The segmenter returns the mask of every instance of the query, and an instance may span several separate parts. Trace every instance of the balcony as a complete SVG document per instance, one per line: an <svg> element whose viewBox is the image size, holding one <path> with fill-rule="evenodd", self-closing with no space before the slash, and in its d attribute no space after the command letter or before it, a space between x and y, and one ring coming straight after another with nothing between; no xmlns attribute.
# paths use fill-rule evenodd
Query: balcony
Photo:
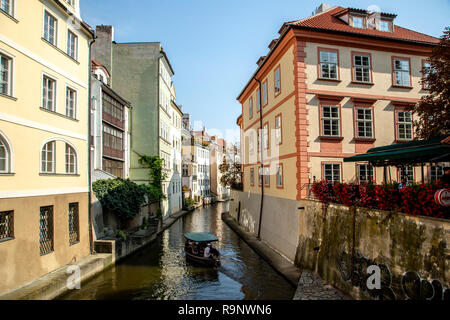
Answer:
<svg viewBox="0 0 450 320"><path fill-rule="evenodd" d="M108 146L103 146L103 155L105 156L114 158L124 160L124 152L123 150L119 150L107 147Z"/></svg>
<svg viewBox="0 0 450 320"><path fill-rule="evenodd" d="M114 126L118 127L122 129L126 128L125 127L124 121L114 117L111 115L105 112L103 112L102 115L102 119L107 122L114 125Z"/></svg>

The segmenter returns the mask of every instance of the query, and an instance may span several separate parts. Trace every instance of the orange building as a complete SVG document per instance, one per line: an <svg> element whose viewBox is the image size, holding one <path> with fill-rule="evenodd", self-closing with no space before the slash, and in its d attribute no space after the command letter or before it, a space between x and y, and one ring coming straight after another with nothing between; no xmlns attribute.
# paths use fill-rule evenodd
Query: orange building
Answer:
<svg viewBox="0 0 450 320"><path fill-rule="evenodd" d="M314 181L325 179L332 181L361 182L371 179L381 184L383 177L383 168L374 168L368 163L344 163L343 158L363 153L373 147L408 141L414 139L413 116L411 109L428 90L421 82L428 66L427 61L439 39L395 25L396 15L363 10L322 5L312 17L284 23L279 32L280 37L270 42L268 55L259 59L257 70L239 95L238 100L242 106L242 113L238 120L241 132L244 191L259 194L263 184L265 196L293 200L299 200L307 196L307 186ZM418 182L421 178L420 167L403 169L389 168L390 179L398 181L401 175ZM440 173L440 167L429 167L426 173L426 179L435 179Z"/></svg>

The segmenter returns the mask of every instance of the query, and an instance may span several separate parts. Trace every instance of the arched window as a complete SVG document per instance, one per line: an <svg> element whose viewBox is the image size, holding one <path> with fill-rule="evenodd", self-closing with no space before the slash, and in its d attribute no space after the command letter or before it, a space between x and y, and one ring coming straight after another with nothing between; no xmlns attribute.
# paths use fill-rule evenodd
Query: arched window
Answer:
<svg viewBox="0 0 450 320"><path fill-rule="evenodd" d="M77 172L77 156L75 150L68 144L66 144L66 173L69 174L76 174Z"/></svg>
<svg viewBox="0 0 450 320"><path fill-rule="evenodd" d="M55 141L52 141L45 144L42 149L41 156L41 172L44 173L55 173Z"/></svg>
<svg viewBox="0 0 450 320"><path fill-rule="evenodd" d="M4 139L0 136L0 173L9 173L10 171L10 153L8 145Z"/></svg>

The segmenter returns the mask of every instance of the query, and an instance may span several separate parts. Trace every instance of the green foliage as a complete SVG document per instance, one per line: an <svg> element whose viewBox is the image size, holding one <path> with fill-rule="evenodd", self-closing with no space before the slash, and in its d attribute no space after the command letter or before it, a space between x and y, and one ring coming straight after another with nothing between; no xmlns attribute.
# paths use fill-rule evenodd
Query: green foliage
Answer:
<svg viewBox="0 0 450 320"><path fill-rule="evenodd" d="M130 180L129 179L125 180L118 178L119 179L100 180L93 183L93 190L96 196L99 200L103 208L114 214L122 222L131 219L139 213L142 206L145 202L146 186L138 185Z"/></svg>
<svg viewBox="0 0 450 320"><path fill-rule="evenodd" d="M193 206L195 203L193 199L192 198L192 197L185 199L185 205L188 207Z"/></svg>
<svg viewBox="0 0 450 320"><path fill-rule="evenodd" d="M220 174L221 172L221 177L220 181L221 185L225 187L229 187L241 181L241 165L238 163L228 163L226 157L224 156L222 164L219 166Z"/></svg>
<svg viewBox="0 0 450 320"><path fill-rule="evenodd" d="M450 135L450 28L446 27L440 43L433 49L433 55L429 58L431 69L423 81L423 84L427 84L430 92L429 95L423 96L419 102L415 107L414 111L417 121L415 121L416 131L416 138L425 140L437 137L446 136Z"/></svg>
<svg viewBox="0 0 450 320"><path fill-rule="evenodd" d="M119 237L123 239L123 241L126 241L127 237L127 235L126 231L121 230L117 230L116 235L116 237Z"/></svg>
<svg viewBox="0 0 450 320"><path fill-rule="evenodd" d="M145 167L149 169L149 182L146 186L147 188L147 192L150 202L158 202L166 198L163 192L162 187L162 182L167 178L167 174L163 171L163 167L164 159L157 156L147 156L143 155L139 160L140 165Z"/></svg>

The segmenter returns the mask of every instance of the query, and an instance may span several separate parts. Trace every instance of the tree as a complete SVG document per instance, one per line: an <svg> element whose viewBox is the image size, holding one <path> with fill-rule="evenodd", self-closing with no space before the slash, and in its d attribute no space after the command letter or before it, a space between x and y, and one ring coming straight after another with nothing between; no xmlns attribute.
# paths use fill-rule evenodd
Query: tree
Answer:
<svg viewBox="0 0 450 320"><path fill-rule="evenodd" d="M225 187L229 187L236 183L240 183L241 181L241 164L235 162L231 163L228 162L226 156L224 156L223 161L223 163L219 166L220 174L221 172L221 177L220 181L221 185Z"/></svg>
<svg viewBox="0 0 450 320"><path fill-rule="evenodd" d="M428 87L430 91L429 95L423 97L415 107L414 112L420 120L415 121L416 130L418 139L423 139L425 140L437 137L450 136L450 29L448 26L445 30L440 42L433 50L433 54L429 60L431 66L427 73L424 69L425 76L421 83Z"/></svg>

